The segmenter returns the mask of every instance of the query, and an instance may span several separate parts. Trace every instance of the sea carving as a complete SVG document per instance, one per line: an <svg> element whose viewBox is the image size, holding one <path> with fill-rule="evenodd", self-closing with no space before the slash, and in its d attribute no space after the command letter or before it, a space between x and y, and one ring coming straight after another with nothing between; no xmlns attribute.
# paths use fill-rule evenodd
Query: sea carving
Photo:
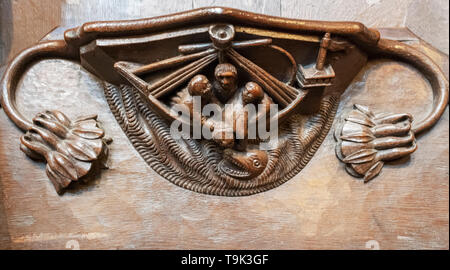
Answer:
<svg viewBox="0 0 450 270"><path fill-rule="evenodd" d="M150 166L165 178L178 185L191 190L209 194L231 196L249 195L273 188L285 182L301 170L311 158L326 135L331 126L338 101L336 97L329 96L321 102L321 107L318 113L306 116L294 115L280 126L279 144L272 150L259 150L256 145L248 145L246 151L241 151L230 148L222 147L213 140L204 140L186 139L174 140L170 134L169 123L150 110L135 88L126 85L116 86L108 83L105 87L105 94L112 112L136 149Z"/></svg>
<svg viewBox="0 0 450 270"><path fill-rule="evenodd" d="M105 97L116 120L134 147L153 170L174 184L193 191L221 196L245 196L268 190L278 186L290 179L304 168L325 138L333 122L341 94L364 65L369 57L392 57L412 64L428 77L434 92L434 108L422 121L412 125L412 117L407 114L374 114L363 106L356 106L336 132L338 158L347 164L347 171L368 181L379 173L385 161L407 155L415 150L415 135L433 126L445 110L448 100L448 84L439 68L424 54L402 43L380 38L379 33L358 23L317 22L277 18L233 9L213 7L199 9L161 17L132 21L87 23L77 28L66 31L64 40L42 42L22 52L7 68L1 84L3 108L12 121L26 133L21 139L21 148L29 157L47 160L47 174L58 192L62 192L73 181L86 178L97 164L101 167L107 154L107 141L95 117L87 117L71 121L60 112L46 111L29 121L18 111L15 102L17 83L30 61L45 57L62 58L79 61L82 66L103 80ZM218 109L211 113L206 112L213 107Z"/></svg>
<svg viewBox="0 0 450 270"><path fill-rule="evenodd" d="M365 106L355 104L353 110L346 116L338 127L335 132L335 138L337 142L336 149L336 154L339 159L346 164L346 169L348 173L356 177L363 177L364 182L368 182L379 174L386 161L398 159L412 154L417 148L415 137L411 129L413 119L410 114L405 114L383 113L375 114Z"/></svg>
<svg viewBox="0 0 450 270"><path fill-rule="evenodd" d="M122 127L143 157L149 157L146 161L154 168L163 168L160 173L166 178L178 185L201 192L218 195L247 195L266 190L284 182L303 167L312 155L328 130L333 118L338 98L333 96L325 97L317 114L292 117L295 107L299 105L308 91L300 87L295 79L297 72L297 65L292 55L280 47L272 46L272 39L264 39L241 41L234 41L234 26L226 24L213 25L209 26L210 43L180 45L178 49L182 54L159 62L138 66L133 63L121 61L115 63L115 69L128 80L132 86L106 84L105 93L111 108ZM236 51L250 46L267 46L282 53L290 61L289 79L284 83ZM185 105L191 116L183 122L193 127L194 118L198 118L202 126L212 132L212 138L199 140L188 138L173 139L170 130L170 123L175 120L182 121L174 109L178 105ZM281 125L276 135L276 142L272 142L271 149L263 149L260 144L265 141L260 136L249 138L248 127L262 117ZM194 112L194 97L200 97L201 106L213 104L221 108L223 116L217 119ZM163 70L177 65L175 70L152 84L140 79L145 73ZM200 72L209 65L215 63L213 78L209 78ZM281 111L271 118L269 106L275 104L281 106ZM260 105L253 116L245 109L247 104ZM322 70L325 64L321 63L318 67L310 68L316 70L318 80L323 80ZM142 141L151 142L155 144L142 147ZM303 121L311 128L305 128L300 125ZM223 120L229 117L233 120L229 124ZM149 149L157 148L160 152L152 153ZM327 69L334 75L332 67L327 64ZM319 61L324 62L323 49ZM224 108L225 104L230 105L230 111ZM326 80L327 85L331 85L331 78ZM170 99L169 103L164 103L163 98ZM246 73L240 75L237 68ZM240 78L250 78L250 81L244 81ZM144 130L144 126L149 127L149 131ZM154 161L159 155L162 159ZM325 37L329 41L329 32ZM239 121L245 124L239 127ZM315 87L325 86L321 83Z"/></svg>

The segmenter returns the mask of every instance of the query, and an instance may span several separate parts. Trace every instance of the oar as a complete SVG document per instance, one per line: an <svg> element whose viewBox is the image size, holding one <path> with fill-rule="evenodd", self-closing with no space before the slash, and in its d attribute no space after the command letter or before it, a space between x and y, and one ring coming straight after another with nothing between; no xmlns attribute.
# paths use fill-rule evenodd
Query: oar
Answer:
<svg viewBox="0 0 450 270"><path fill-rule="evenodd" d="M169 93L174 89L186 81L193 76L203 68L214 61L217 57L217 54L213 54L205 57L199 60L203 60L199 63L196 63L196 67L192 69L189 69L182 73L174 77L170 80L165 83L161 86L150 93L157 98L158 98L165 95Z"/></svg>
<svg viewBox="0 0 450 270"><path fill-rule="evenodd" d="M209 49L214 48L213 43L209 42L211 43L203 43L193 44L181 45L178 47L178 51L183 54L190 54ZM259 39L243 41L234 41L231 43L231 47L234 48L238 49L242 48L258 46L270 45L272 43L272 39L268 38L264 39Z"/></svg>
<svg viewBox="0 0 450 270"><path fill-rule="evenodd" d="M275 78L265 72L255 64L248 60L243 57L233 50L230 50L229 57L236 62L250 74L257 79L259 83L263 85L271 96L277 100L281 105L286 106L290 103L293 99L286 94L286 87L281 87L274 83Z"/></svg>
<svg viewBox="0 0 450 270"><path fill-rule="evenodd" d="M134 74L139 75L163 69L172 67L189 61L195 60L200 58L211 54L215 52L217 50L212 48L208 50L200 52L193 54L185 55L181 55L170 58L143 66L130 71Z"/></svg>

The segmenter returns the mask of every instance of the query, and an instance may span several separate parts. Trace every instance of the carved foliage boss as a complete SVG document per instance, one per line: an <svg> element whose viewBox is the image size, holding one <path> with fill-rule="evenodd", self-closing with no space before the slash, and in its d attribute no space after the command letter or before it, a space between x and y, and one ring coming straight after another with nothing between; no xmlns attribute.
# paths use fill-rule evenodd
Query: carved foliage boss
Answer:
<svg viewBox="0 0 450 270"><path fill-rule="evenodd" d="M177 185L195 191L214 195L237 196L248 195L274 188L296 175L309 161L326 136L333 122L340 96L355 76L367 62L368 57L381 56L399 59L413 65L426 75L434 91L434 109L422 122L415 123L409 114L375 113L363 105L355 105L354 109L338 121L334 135L337 142L336 153L350 174L368 181L378 175L386 161L411 154L416 148L415 135L433 126L442 114L448 101L448 84L439 68L426 56L409 46L395 41L380 39L379 33L358 23L319 22L284 19L225 8L204 8L167 16L131 21L87 23L77 28L66 31L63 40L43 42L23 51L8 67L2 81L2 107L13 122L26 133L21 139L21 148L30 158L45 160L47 164L47 174L58 192L62 192L73 181L86 178L98 168L103 168L108 153L107 144L112 140L104 138L104 132L95 116L87 116L71 121L61 112L51 110L40 113L30 122L16 109L15 94L17 83L25 68L31 61L47 57L77 60L83 67L103 80L105 97L116 120L142 158L160 175ZM270 128L276 125L276 140L252 133L252 127L259 127L263 124ZM189 136L176 137L173 133L174 120L189 128ZM201 112L208 104L220 109L220 118ZM192 136L197 124L210 135ZM180 116L180 107L188 111L188 117ZM256 111L250 111L248 105L255 105ZM272 114L274 106L279 109Z"/></svg>

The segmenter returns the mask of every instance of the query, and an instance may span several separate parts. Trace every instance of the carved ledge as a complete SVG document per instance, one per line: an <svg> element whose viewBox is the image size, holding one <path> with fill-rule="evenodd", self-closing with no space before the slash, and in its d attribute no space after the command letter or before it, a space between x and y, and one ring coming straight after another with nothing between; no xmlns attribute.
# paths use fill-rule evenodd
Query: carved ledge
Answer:
<svg viewBox="0 0 450 270"><path fill-rule="evenodd" d="M375 114L363 106L356 106L336 132L337 154L352 175L363 177L367 181L378 175L386 161L408 155L416 149L415 136L433 126L444 112L448 102L448 83L438 66L424 54L405 44L393 40L381 39L378 31L353 22L325 22L284 19L227 8L204 8L161 17L131 21L86 23L79 27L65 32L65 39L39 43L23 51L9 65L1 82L2 106L10 119L26 133L21 139L21 148L30 158L46 160L48 176L58 192L62 192L71 182L87 178L97 166L102 167L108 151L102 129L94 116L82 118L72 122L60 112L48 111L38 114L31 122L17 110L15 94L18 83L30 62L48 57L74 60L103 81L105 97L116 120L132 144L146 162L159 174L173 183L187 189L208 194L228 196L245 196L272 189L289 180L306 166L326 136L334 119L341 95L370 58L388 57L410 63L427 77L434 93L434 106L430 113L413 126L411 116L407 114ZM278 128L275 141L260 134L254 135L251 127L270 127L276 123ZM188 127L188 136L174 136L172 126L175 122ZM201 112L208 105L219 107L218 118ZM189 113L189 117L180 117L180 105ZM202 129L201 136L194 136L196 127ZM278 112L271 114L272 107L278 107ZM250 110L251 105L255 105L258 109ZM196 106L197 97L202 105Z"/></svg>

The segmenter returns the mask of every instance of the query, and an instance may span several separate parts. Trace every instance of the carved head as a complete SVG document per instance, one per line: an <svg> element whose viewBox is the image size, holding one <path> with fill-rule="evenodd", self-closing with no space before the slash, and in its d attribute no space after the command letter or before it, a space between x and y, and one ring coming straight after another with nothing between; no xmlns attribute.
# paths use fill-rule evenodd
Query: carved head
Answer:
<svg viewBox="0 0 450 270"><path fill-rule="evenodd" d="M225 149L223 155L224 159L222 161L219 165L219 169L224 173L234 178L243 180L247 180L252 179L256 177L262 173L266 167L268 162L268 156L266 151L261 150L257 149L253 149L242 152L231 149Z"/></svg>
<svg viewBox="0 0 450 270"><path fill-rule="evenodd" d="M207 77L203 75L195 75L190 81L188 85L188 90L190 95L193 96L199 96L204 100L208 100L211 98L212 92L212 86Z"/></svg>
<svg viewBox="0 0 450 270"><path fill-rule="evenodd" d="M253 82L249 82L245 85L245 89L243 90L242 97L244 105L247 104L258 104L264 97L264 92L263 90L257 83Z"/></svg>
<svg viewBox="0 0 450 270"><path fill-rule="evenodd" d="M230 95L233 94L236 89L237 79L237 71L235 67L231 64L227 63L223 63L216 66L215 71L215 77L216 79L224 90L231 92Z"/></svg>

